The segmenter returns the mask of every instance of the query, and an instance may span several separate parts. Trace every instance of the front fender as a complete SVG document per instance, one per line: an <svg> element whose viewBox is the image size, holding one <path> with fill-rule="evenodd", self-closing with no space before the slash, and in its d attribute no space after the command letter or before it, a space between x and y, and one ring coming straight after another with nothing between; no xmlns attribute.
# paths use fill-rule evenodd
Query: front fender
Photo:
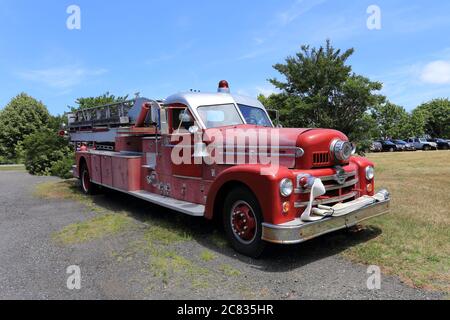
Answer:
<svg viewBox="0 0 450 320"><path fill-rule="evenodd" d="M242 184L248 187L254 194L259 202L265 222L267 223L278 224L293 220L295 217L294 200L294 194L287 198L282 197L279 191L279 184L282 179L287 178L291 178L295 183L295 178L291 170L285 167L280 167L266 175L261 175L262 169L267 169L267 166L259 165L239 165L230 168L222 172L216 179L209 190L207 200L205 211L205 217L209 219L213 218L214 214L221 214L214 211L216 200L226 195L220 193L225 191L224 186L228 185L231 183ZM286 214L282 214L282 203L286 201L290 201L292 205L290 211Z"/></svg>
<svg viewBox="0 0 450 320"><path fill-rule="evenodd" d="M358 166L359 182L361 192L361 196L363 195L367 195L372 196L375 194L374 189L375 185L374 184L374 180L376 177L370 181L369 182L366 178L366 174L365 169L366 171L367 166L371 166L375 167L374 163L366 158L357 156L354 156L350 158L350 162L355 164ZM371 185L371 189L370 191L366 190L368 185Z"/></svg>

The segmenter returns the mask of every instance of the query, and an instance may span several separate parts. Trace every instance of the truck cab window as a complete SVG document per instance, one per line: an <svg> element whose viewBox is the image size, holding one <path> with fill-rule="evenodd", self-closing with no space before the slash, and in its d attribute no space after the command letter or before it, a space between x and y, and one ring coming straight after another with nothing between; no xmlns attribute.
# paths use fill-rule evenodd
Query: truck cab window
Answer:
<svg viewBox="0 0 450 320"><path fill-rule="evenodd" d="M200 117L207 128L214 128L244 124L234 104L222 104L224 105L202 106L197 108Z"/></svg>
<svg viewBox="0 0 450 320"><path fill-rule="evenodd" d="M239 104L238 105L238 106L245 119L246 123L249 124L261 126L266 127L272 127L272 124L264 110L260 108Z"/></svg>
<svg viewBox="0 0 450 320"><path fill-rule="evenodd" d="M171 121L170 126L171 124L170 132L173 133L188 132L189 128L194 125L194 119L192 115L188 109L186 108L173 108L169 111L171 114Z"/></svg>

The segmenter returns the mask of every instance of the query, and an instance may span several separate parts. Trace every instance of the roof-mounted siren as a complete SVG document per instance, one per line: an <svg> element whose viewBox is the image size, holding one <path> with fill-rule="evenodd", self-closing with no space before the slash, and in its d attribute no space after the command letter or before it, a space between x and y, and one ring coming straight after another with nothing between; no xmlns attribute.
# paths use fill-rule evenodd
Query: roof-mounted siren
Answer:
<svg viewBox="0 0 450 320"><path fill-rule="evenodd" d="M219 93L230 93L229 83L225 80L221 80L219 83L218 90Z"/></svg>

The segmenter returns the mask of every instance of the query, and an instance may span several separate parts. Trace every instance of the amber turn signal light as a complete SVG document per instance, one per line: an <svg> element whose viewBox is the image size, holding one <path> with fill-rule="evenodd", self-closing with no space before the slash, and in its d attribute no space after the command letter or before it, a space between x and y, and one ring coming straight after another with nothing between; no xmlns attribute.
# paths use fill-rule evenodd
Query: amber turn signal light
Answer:
<svg viewBox="0 0 450 320"><path fill-rule="evenodd" d="M289 212L290 208L290 203L288 202L284 202L282 206L283 212L285 214L287 214Z"/></svg>

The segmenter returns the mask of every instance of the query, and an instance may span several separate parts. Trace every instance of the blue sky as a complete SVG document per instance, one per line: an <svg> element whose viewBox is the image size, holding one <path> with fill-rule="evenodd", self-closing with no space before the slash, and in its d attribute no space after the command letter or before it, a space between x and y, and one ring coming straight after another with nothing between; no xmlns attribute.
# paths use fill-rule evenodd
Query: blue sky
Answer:
<svg viewBox="0 0 450 320"><path fill-rule="evenodd" d="M419 104L433 98L450 96L450 1L342 0L283 0L216 1L200 0L182 1L94 0L50 1L0 0L0 107L5 106L12 97L23 91L43 101L53 114L62 113L77 97L97 95L107 91L117 95L139 93L150 98L163 98L175 92L196 89L203 91L214 91L219 80L228 79L234 92L255 96L260 93L270 94L274 89L266 80L277 75L271 66L298 51L301 44L322 45L328 37L335 46L344 49L354 47L356 51L350 62L355 72L384 83L383 93L392 101L410 110ZM81 8L81 30L70 30L66 27L67 7L74 4ZM381 30L368 30L366 23L368 18L367 9L373 3L381 9Z"/></svg>

